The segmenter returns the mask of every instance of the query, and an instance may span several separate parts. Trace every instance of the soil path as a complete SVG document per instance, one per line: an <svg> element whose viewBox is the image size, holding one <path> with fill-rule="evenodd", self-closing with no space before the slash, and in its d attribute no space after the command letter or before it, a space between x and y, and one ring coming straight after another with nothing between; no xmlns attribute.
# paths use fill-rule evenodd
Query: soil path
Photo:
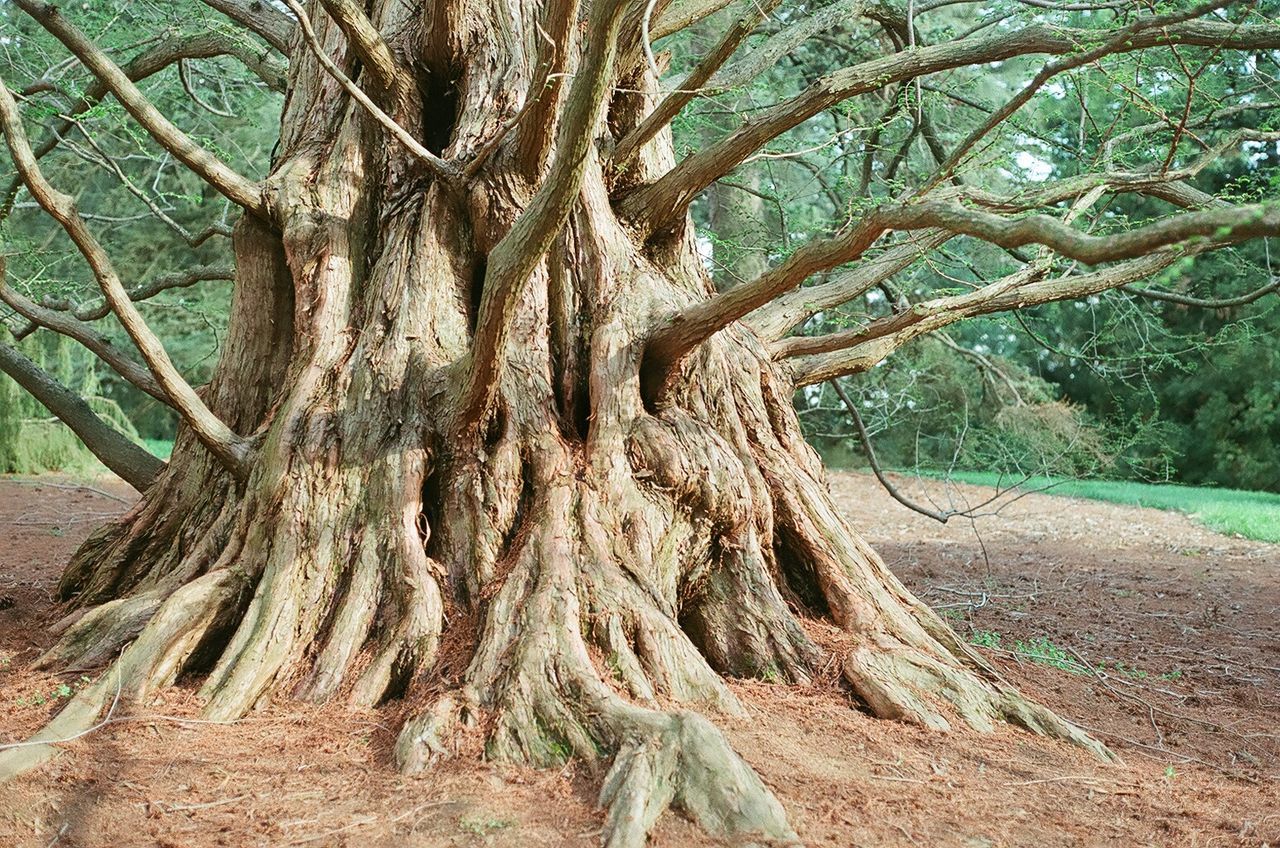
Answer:
<svg viewBox="0 0 1280 848"><path fill-rule="evenodd" d="M986 649L1003 674L1057 710L1094 730L1124 758L1123 766L1103 766L1077 750L1012 730L986 736L961 730L944 735L866 717L828 680L799 690L760 683L734 684L752 714L748 720L722 722L735 746L775 790L809 846L1257 846L1280 842L1280 547L1217 535L1181 515L1043 495L1024 496L996 516L939 525L896 506L866 474L834 476L833 487L849 514L908 585ZM601 819L593 806L598 777L580 767L544 772L458 761L422 779L402 779L387 766L396 717L392 710L352 713L336 707L274 706L231 725L198 724L192 689L181 687L66 748L67 754L28 778L0 789L0 846L141 846L596 846ZM89 490L64 479L0 480L0 742L21 738L46 720L82 673L35 674L26 665L50 640L46 629L58 616L50 595L69 554L96 524L128 507L132 492L118 482L98 481ZM668 815L651 843L665 848L711 844L692 827ZM937 500L978 503L989 489L903 481Z"/></svg>

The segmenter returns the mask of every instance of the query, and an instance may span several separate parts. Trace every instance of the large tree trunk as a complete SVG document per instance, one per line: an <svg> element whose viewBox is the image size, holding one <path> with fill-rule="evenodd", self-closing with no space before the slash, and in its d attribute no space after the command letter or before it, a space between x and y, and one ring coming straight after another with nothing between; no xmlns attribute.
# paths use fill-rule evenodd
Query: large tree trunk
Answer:
<svg viewBox="0 0 1280 848"><path fill-rule="evenodd" d="M202 690L210 718L236 718L267 698L342 699L364 707L407 696L425 705L403 730L396 752L402 768L426 769L455 733L485 734L487 756L549 765L570 756L613 763L603 789L609 845L639 845L656 816L673 804L715 834L793 837L780 805L706 718L657 706L674 702L712 714L739 710L725 676L799 682L836 657L856 703L875 714L945 728L956 719L985 730L1004 720L1106 751L1045 709L1025 700L904 588L842 518L791 408L792 385L748 328L735 324L702 345L661 400L643 394L643 341L661 318L714 292L687 225L640 244L613 210L626 186L593 157L566 226L520 296L493 413L480 427L458 428L453 421L489 254L537 189L519 155L528 138L514 132L463 185L435 181L305 54L297 55L271 191L284 220L278 233L246 218L236 240L239 276L225 355L204 398L236 431L255 434L259 459L243 482L222 471L196 439L181 435L168 469L129 514L85 542L60 587L74 609L46 665L115 663L45 731L49 739L90 722L113 699L141 700L186 672L207 672ZM439 150L469 150L499 131L531 79L534 36L493 7L472 3L460 21L403 20L407 3L375 3L382 32L399 34L404 54L429 56L395 115ZM617 137L640 118L644 96L621 93L598 134ZM627 181L670 165L670 136L658 136ZM0 770L28 767L53 749L37 745L4 754ZM820 645L807 619L828 619L844 636ZM317 21L325 47L341 54L341 34ZM653 86L639 70L620 89Z"/></svg>

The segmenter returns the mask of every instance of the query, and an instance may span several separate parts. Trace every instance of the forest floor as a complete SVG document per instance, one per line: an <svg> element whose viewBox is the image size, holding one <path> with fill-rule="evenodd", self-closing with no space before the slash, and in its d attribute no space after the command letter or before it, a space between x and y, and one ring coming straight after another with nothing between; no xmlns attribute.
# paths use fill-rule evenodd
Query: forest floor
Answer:
<svg viewBox="0 0 1280 848"><path fill-rule="evenodd" d="M735 747L773 788L808 846L1280 846L1280 546L1218 535L1181 514L1040 495L1025 496L994 516L939 525L894 505L870 476L841 472L831 482L847 512L907 584L985 651L1009 680L1106 740L1125 762L1106 766L1079 750L1010 728L988 735L959 730L943 734L866 717L829 681L798 689L753 682L733 684L751 716L720 721ZM339 707L274 705L231 725L199 724L193 688L180 687L70 745L54 763L0 790L0 846L134 846L598 846L597 775L581 765L547 772L458 760L422 778L401 778L389 766L396 710L353 713ZM26 666L50 640L45 627L58 616L50 595L69 554L96 524L128 507L129 489L99 480L91 491L57 478L0 484L0 743L35 731L82 680L80 673L34 674ZM650 843L667 848L716 844L675 815L666 815ZM981 487L959 486L950 495L977 503L986 493ZM941 482L909 484L943 498Z"/></svg>

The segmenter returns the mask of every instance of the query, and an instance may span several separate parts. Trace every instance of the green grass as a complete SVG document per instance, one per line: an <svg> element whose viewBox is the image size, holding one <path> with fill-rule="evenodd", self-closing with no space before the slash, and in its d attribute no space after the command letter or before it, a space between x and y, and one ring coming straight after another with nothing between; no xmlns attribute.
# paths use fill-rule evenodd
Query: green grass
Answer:
<svg viewBox="0 0 1280 848"><path fill-rule="evenodd" d="M1261 541L1280 542L1280 494L1171 484L1149 484L1125 481L1083 480L1034 477L1020 485L1023 490L1036 490L1051 486L1044 494L1090 499L1122 504L1183 512L1215 531ZM955 471L947 475L956 481L987 486L1010 486L1018 480L995 472Z"/></svg>
<svg viewBox="0 0 1280 848"><path fill-rule="evenodd" d="M171 440L143 438L141 441L146 449L159 458L167 461L170 457L175 443Z"/></svg>

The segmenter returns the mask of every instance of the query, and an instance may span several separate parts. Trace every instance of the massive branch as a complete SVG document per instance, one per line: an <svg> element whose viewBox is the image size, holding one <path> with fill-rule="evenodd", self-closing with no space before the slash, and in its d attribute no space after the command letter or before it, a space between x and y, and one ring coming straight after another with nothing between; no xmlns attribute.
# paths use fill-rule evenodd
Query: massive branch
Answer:
<svg viewBox="0 0 1280 848"><path fill-rule="evenodd" d="M585 58L574 77L560 121L555 154L548 174L527 208L490 252L487 262L480 305L471 352L467 358L455 420L460 431L474 427L486 418L498 390L498 376L503 366L509 329L522 289L564 225L577 199L604 102L611 88L611 74L624 3L614 0L605 0L592 6Z"/></svg>
<svg viewBox="0 0 1280 848"><path fill-rule="evenodd" d="M646 392L661 400L684 358L703 340L799 285L812 274L857 259L885 233L894 230L936 230L975 237L1009 250L1031 244L1042 245L1069 259L1094 264L1133 258L1195 238L1212 236L1220 246L1280 233L1280 207L1268 204L1218 207L1175 215L1129 231L1098 236L1084 233L1057 219L1039 214L1010 219L950 200L933 200L891 206L870 212L844 234L807 243L783 263L758 278L679 312L652 334L646 348L645 370Z"/></svg>
<svg viewBox="0 0 1280 848"><path fill-rule="evenodd" d="M294 23L287 15L275 8L269 0L201 0L208 6L220 12L261 37L286 56L290 53L292 39L296 28Z"/></svg>
<svg viewBox="0 0 1280 848"><path fill-rule="evenodd" d="M362 64L364 70L371 78L375 88L384 104L394 105L400 104L407 98L414 85L412 77L397 60L382 35L369 19L361 5L351 0L321 0L322 5L342 30Z"/></svg>
<svg viewBox="0 0 1280 848"><path fill-rule="evenodd" d="M623 211L641 228L658 231L680 217L699 193L716 180L724 176L774 138L845 99L878 90L889 84L966 66L1006 60L1016 56L1036 54L1058 55L1071 53L1100 36L1099 31L1053 27L1041 25L983 37L977 37L911 49L851 66L820 78L799 95L761 112L722 140L688 156L658 181L634 191L623 200ZM1114 53L1123 53L1171 44L1250 50L1280 48L1280 25L1238 25L1221 22L1194 20L1173 25L1145 28L1114 46Z"/></svg>

